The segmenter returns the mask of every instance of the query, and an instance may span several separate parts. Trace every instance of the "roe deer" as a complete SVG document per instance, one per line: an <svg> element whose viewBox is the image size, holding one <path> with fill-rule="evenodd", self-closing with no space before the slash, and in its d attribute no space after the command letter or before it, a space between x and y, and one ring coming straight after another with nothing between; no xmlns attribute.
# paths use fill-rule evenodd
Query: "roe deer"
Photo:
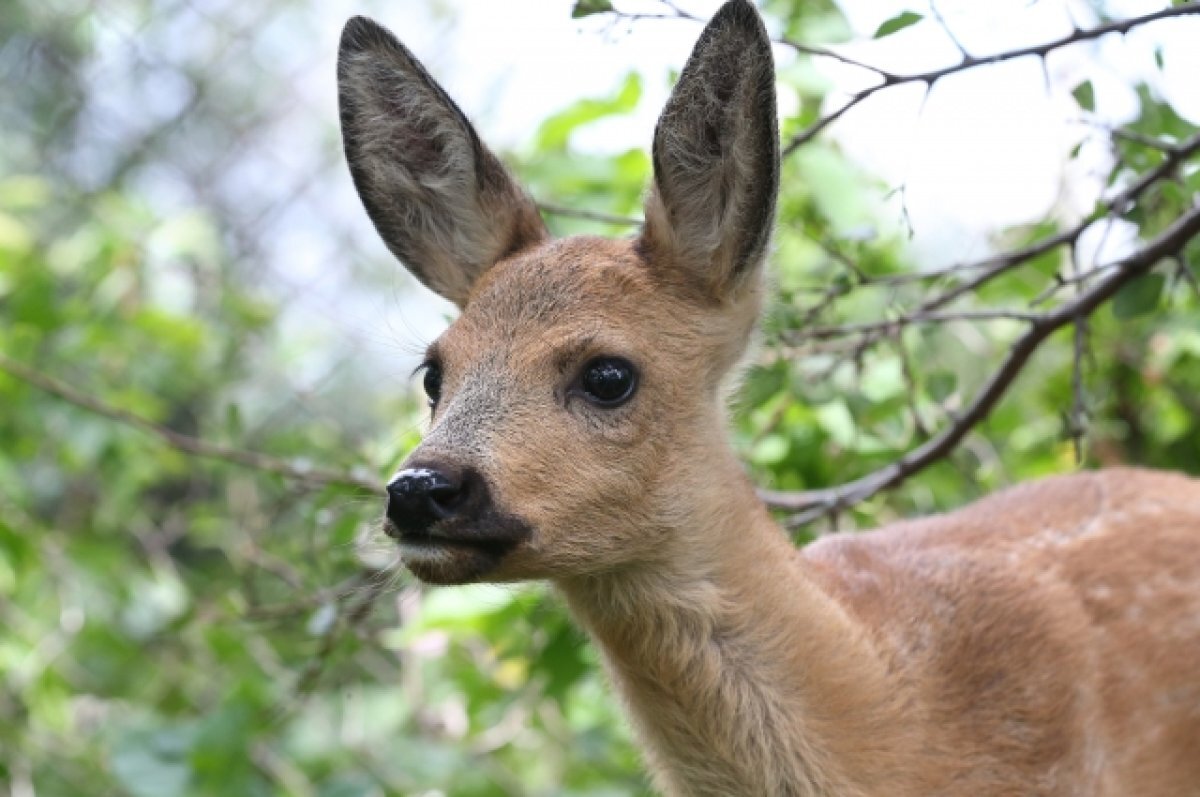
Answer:
<svg viewBox="0 0 1200 797"><path fill-rule="evenodd" d="M388 486L387 528L409 570L428 584L550 579L602 652L610 678L626 705L659 789L673 795L1200 795L1200 481L1129 469L1060 477L1011 489L957 512L865 533L830 536L797 552L761 503L726 440L724 402L756 324L780 174L771 47L755 8L746 0L730 0L705 28L657 125L644 230L631 240L550 239L535 206L419 62L387 30L364 18L350 20L340 41L339 90L345 149L357 191L384 241L420 281L460 307L460 316L427 351L423 378L433 412L430 432Z"/></svg>

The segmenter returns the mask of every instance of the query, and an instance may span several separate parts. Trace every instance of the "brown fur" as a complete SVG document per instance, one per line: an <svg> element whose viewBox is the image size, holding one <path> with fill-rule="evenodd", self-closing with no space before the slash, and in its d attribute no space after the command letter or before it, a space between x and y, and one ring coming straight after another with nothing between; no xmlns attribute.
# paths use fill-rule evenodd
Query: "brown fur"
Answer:
<svg viewBox="0 0 1200 797"><path fill-rule="evenodd" d="M489 235L464 235L418 223L449 199L407 196L421 207L375 220L395 251L431 253L417 273L463 306L462 315L428 351L445 376L429 434L410 461L468 468L483 475L490 505L477 518L457 518L485 537L498 522L521 531L518 544L487 571L456 548L401 549L407 565L427 582L550 578L599 647L662 791L674 795L1200 795L1200 482L1174 475L1122 470L1062 477L1011 489L953 514L904 523L867 534L840 535L796 552L759 501L727 442L722 398L759 313L763 256L779 168L761 130L775 134L773 105L760 101L769 52L761 25L745 0L733 0L710 24L655 135L656 181L644 234L634 241L541 238L526 210L494 206L524 195L504 177L481 194L468 223L494 222ZM635 364L641 379L633 400L612 410L590 405L575 388L582 368L595 356L620 356ZM719 115L698 84L719 75L746 76L715 92L740 111ZM440 152L466 146L475 134L466 126ZM392 156L427 160L431 148L416 145ZM422 173L428 164L400 165L377 173ZM388 55L388 69L424 70ZM404 193L407 179L371 190ZM686 175L684 197L664 183ZM448 242L475 250L437 253ZM718 237L697 243L706 224Z"/></svg>

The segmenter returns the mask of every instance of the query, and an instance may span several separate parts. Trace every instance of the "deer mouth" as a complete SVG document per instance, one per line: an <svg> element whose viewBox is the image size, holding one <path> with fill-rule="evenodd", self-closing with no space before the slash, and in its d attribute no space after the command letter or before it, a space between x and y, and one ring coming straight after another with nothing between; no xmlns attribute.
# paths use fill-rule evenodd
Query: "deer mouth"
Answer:
<svg viewBox="0 0 1200 797"><path fill-rule="evenodd" d="M401 561L419 580L432 584L461 584L482 580L500 564L504 558L531 535L530 527L518 519L510 517L493 517L469 523L454 521L437 524L426 531L399 530L393 526L385 531L397 539Z"/></svg>

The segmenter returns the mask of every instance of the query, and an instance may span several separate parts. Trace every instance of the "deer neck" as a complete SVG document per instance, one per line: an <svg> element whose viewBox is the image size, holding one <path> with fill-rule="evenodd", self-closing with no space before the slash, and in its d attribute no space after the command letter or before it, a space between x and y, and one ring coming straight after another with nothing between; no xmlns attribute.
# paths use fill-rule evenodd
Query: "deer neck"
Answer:
<svg viewBox="0 0 1200 797"><path fill-rule="evenodd" d="M712 458L705 461L713 488L699 493L692 508L678 514L661 560L644 567L557 582L574 614L601 648L611 679L626 703L661 787L669 794L751 794L808 795L872 793L870 773L900 751L890 740L902 738L896 718L896 691L888 685L883 658L862 628L814 580L811 570L762 505L731 453L714 469Z"/></svg>

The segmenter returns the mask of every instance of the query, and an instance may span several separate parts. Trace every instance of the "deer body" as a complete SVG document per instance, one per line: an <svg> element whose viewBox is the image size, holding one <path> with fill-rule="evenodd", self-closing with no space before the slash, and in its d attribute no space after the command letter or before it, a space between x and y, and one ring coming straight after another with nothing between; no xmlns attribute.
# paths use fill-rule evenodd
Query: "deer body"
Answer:
<svg viewBox="0 0 1200 797"><path fill-rule="evenodd" d="M429 584L549 578L602 651L610 677L628 709L660 789L671 795L1200 795L1200 481L1133 470L1066 477L1014 488L958 512L863 534L830 537L796 552L760 502L723 434L725 397L758 318L779 170L773 67L766 32L749 2L731 0L705 29L654 132L654 183L641 235L624 242L585 237L551 240L535 208L449 98L407 50L381 27L360 18L347 24L338 63L345 148L358 192L383 239L419 280L459 305L462 314L427 351L424 380L433 408L430 432L391 482L385 530L397 539L405 566Z"/></svg>
<svg viewBox="0 0 1200 797"><path fill-rule="evenodd" d="M1128 470L1058 478L1015 488L948 515L906 523L865 534L835 535L795 553L769 521L730 533L722 567L682 577L690 592L666 579L633 586L623 582L560 584L576 615L600 643L610 672L644 738L656 741L664 790L672 794L997 795L1165 795L1200 794L1200 485L1184 477Z"/></svg>

